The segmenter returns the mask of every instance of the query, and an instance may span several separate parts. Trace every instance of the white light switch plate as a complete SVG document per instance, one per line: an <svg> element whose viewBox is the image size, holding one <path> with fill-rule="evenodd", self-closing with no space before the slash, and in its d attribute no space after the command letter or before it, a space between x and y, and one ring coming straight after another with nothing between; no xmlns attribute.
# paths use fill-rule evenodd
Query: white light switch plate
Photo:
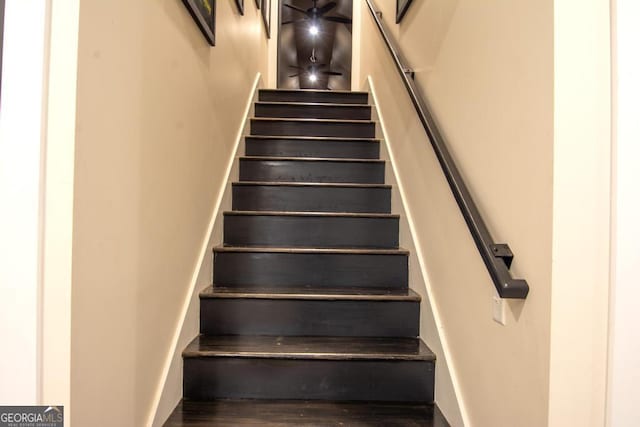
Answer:
<svg viewBox="0 0 640 427"><path fill-rule="evenodd" d="M505 303L503 299L495 295L492 302L493 310L493 320L502 325L506 325Z"/></svg>

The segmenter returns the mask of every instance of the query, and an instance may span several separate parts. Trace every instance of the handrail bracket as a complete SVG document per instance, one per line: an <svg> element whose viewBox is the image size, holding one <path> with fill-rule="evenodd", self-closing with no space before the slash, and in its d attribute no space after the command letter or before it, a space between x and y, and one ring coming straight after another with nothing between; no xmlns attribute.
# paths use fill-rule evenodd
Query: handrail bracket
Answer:
<svg viewBox="0 0 640 427"><path fill-rule="evenodd" d="M409 68L405 68L404 67L403 72L413 80L415 80L415 72L413 69Z"/></svg>
<svg viewBox="0 0 640 427"><path fill-rule="evenodd" d="M492 252L495 257L500 258L504 261L508 269L510 269L513 261L514 255L510 248L507 244L493 244L490 245Z"/></svg>

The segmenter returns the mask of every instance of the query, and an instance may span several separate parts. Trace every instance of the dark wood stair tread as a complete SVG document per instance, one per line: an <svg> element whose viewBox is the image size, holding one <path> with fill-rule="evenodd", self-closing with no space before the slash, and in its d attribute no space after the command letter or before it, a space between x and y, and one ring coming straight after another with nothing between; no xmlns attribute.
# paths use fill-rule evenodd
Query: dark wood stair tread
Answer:
<svg viewBox="0 0 640 427"><path fill-rule="evenodd" d="M273 161L282 162L286 161L307 162L324 162L347 163L369 163L374 164L385 163L385 160L360 158L332 158L310 157L289 157L267 156L241 156L239 160L250 161Z"/></svg>
<svg viewBox="0 0 640 427"><path fill-rule="evenodd" d="M213 298L274 299L301 300L323 300L346 301L400 301L421 302L421 296L409 288L403 289L387 289L373 288L369 289L349 288L327 288L299 287L291 288L245 287L239 286L229 287L213 285L206 288L199 294L200 298L205 299Z"/></svg>
<svg viewBox="0 0 640 427"><path fill-rule="evenodd" d="M300 187L328 187L351 188L380 188L389 189L392 187L387 184L342 183L321 183L299 182L287 182L265 181L238 181L231 184L235 186L277 186Z"/></svg>
<svg viewBox="0 0 640 427"><path fill-rule="evenodd" d="M401 217L397 214L371 213L361 213L339 212L307 212L299 211L301 212L291 211L225 211L223 215L232 216L285 216L308 217L336 217L359 218L398 218Z"/></svg>
<svg viewBox="0 0 640 427"><path fill-rule="evenodd" d="M340 90L313 89L292 89L279 88L275 89L260 89L260 93L312 93L335 94L342 94L363 95L367 95L368 97L368 92L364 91Z"/></svg>
<svg viewBox="0 0 640 427"><path fill-rule="evenodd" d="M216 336L200 335L193 340L183 352L183 357L227 357L315 359L330 360L394 360L417 361L435 361L435 355L419 338L318 337L282 336Z"/></svg>
<svg viewBox="0 0 640 427"><path fill-rule="evenodd" d="M329 137L307 136L299 136L295 135L289 136L280 136L258 135L247 135L246 138L251 139L269 140L276 139L280 140L283 139L288 140L311 141L333 141L360 142L366 142L379 143L381 140L374 138L368 138L346 137Z"/></svg>
<svg viewBox="0 0 640 427"><path fill-rule="evenodd" d="M242 253L285 253L324 254L347 254L370 255L397 255L408 256L410 252L402 248L396 249L373 249L317 248L297 248L275 247L235 247L219 246L214 248L214 252L219 253L225 252Z"/></svg>
<svg viewBox="0 0 640 427"><path fill-rule="evenodd" d="M449 427L448 423L436 405L403 404L397 403L375 403L329 402L315 401L219 400L209 402L181 401L165 424L165 427L242 427L246 426L275 427L291 426L304 427L336 427L340 426L359 427L387 427L392 426L415 427Z"/></svg>
<svg viewBox="0 0 640 427"><path fill-rule="evenodd" d="M319 102L295 101L258 101L254 104L259 105L273 105L294 106L298 106L302 107L307 106L332 107L341 107L356 108L367 109L372 107L367 104L357 104L341 103Z"/></svg>
<svg viewBox="0 0 640 427"><path fill-rule="evenodd" d="M250 121L259 122L288 122L311 123L327 123L350 124L374 124L377 122L370 120L342 119L306 118L296 118L274 117L252 117Z"/></svg>

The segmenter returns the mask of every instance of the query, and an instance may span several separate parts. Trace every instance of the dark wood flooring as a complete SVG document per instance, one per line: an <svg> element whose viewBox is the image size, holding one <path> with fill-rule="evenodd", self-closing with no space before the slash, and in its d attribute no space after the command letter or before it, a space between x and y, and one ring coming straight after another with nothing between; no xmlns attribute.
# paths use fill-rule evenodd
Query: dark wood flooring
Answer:
<svg viewBox="0 0 640 427"><path fill-rule="evenodd" d="M259 401L224 401L204 402L182 401L164 425L167 427L228 427L259 426L263 427L292 426L304 427L311 426L331 427L335 426L362 427L366 426L387 427L448 427L449 425L437 407L433 405L420 405L368 403L280 401Z"/></svg>

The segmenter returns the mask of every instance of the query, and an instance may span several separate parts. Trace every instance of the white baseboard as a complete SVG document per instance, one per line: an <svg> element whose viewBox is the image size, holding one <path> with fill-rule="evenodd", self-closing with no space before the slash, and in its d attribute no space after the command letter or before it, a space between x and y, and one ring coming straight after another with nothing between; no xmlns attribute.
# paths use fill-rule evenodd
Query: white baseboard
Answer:
<svg viewBox="0 0 640 427"><path fill-rule="evenodd" d="M235 144L227 163L225 179L220 184L217 199L211 214L209 224L203 239L198 259L193 272L189 287L183 299L181 312L175 327L170 347L168 351L162 372L147 418L146 426L161 426L182 397L182 351L191 340L198 334L199 304L199 292L205 287L211 285L212 271L211 253L214 245L222 241L222 213L227 207L231 208L231 182L237 174L237 159L244 136L248 134L249 118L253 111L253 107L262 78L261 74L257 73L251 90L248 96L241 124L236 135Z"/></svg>
<svg viewBox="0 0 640 427"><path fill-rule="evenodd" d="M372 101L373 119L378 122L381 142L381 157L391 165L391 171L387 171L387 183L392 185L392 191L400 197L392 197L394 210L401 215L401 230L400 243L402 247L410 251L410 287L422 296L421 313L421 337L436 355L436 402L446 400L448 404L443 406L459 413L448 413L442 408L444 414L450 422L454 420L462 420L463 425L470 426L469 421L450 349L437 304L433 297L434 293L428 274L420 237L416 231L414 217L404 189L405 188L398 172L399 166L394 155L393 145L389 139L385 124L384 118L378 107L379 103L373 79L368 75L365 85L371 95ZM404 220L408 229L406 233L402 233ZM399 199L399 203L394 201Z"/></svg>

